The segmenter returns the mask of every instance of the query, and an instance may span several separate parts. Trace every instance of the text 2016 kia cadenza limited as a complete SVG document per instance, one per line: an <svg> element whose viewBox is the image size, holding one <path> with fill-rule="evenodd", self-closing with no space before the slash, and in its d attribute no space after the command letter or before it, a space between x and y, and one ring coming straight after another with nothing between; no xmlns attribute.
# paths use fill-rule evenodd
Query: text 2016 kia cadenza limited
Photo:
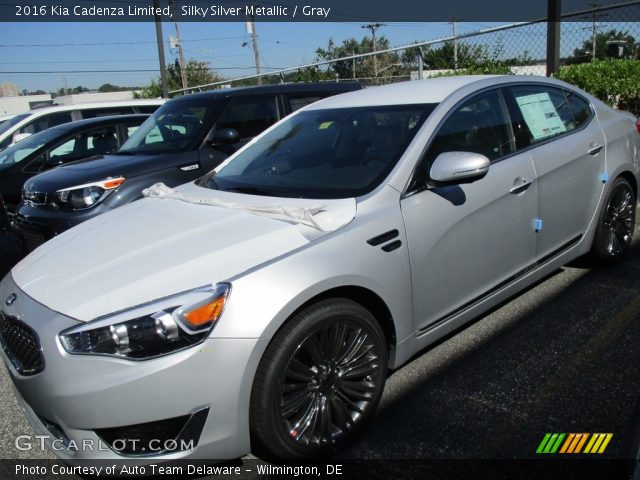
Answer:
<svg viewBox="0 0 640 480"><path fill-rule="evenodd" d="M216 459L235 458L252 450L268 456L295 458L329 454L357 433L376 409L388 370L398 368L418 351L572 259L589 252L602 261L618 260L628 250L633 231L640 162L640 133L634 116L616 111L565 83L541 78L506 76L434 79L373 88L322 100L279 122L198 181L173 189L157 184L145 191L147 197L66 231L28 256L0 283L2 354L28 417L37 432L80 445L83 439L108 445L102 449L56 450L62 459L122 457Z"/></svg>

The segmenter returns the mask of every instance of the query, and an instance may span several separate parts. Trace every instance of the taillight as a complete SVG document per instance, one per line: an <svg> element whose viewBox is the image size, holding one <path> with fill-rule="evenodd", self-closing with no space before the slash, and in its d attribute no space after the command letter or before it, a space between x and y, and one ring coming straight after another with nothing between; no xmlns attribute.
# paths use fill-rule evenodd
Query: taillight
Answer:
<svg viewBox="0 0 640 480"><path fill-rule="evenodd" d="M638 118L636 122L636 127L639 134L640 134L640 118Z"/></svg>

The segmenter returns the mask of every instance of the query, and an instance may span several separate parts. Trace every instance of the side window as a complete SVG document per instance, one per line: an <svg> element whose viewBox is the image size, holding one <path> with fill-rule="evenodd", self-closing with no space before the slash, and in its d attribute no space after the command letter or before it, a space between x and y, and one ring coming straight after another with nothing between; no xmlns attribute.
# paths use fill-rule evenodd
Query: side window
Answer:
<svg viewBox="0 0 640 480"><path fill-rule="evenodd" d="M256 136L277 121L277 117L276 100L275 96L264 97L232 98L223 111L220 115L216 123L216 129L233 128L237 130L241 138L245 139Z"/></svg>
<svg viewBox="0 0 640 480"><path fill-rule="evenodd" d="M430 165L440 153L455 151L462 151L479 153L492 160L497 159L514 151L515 147L511 132L507 110L501 95L495 90L476 95L454 110L440 127L427 153L425 161Z"/></svg>
<svg viewBox="0 0 640 480"><path fill-rule="evenodd" d="M118 143L116 131L116 127L114 126L88 132L82 134L83 140L82 144L86 146L86 151L80 152L81 157L88 157L98 155L104 155L114 153L118 148Z"/></svg>
<svg viewBox="0 0 640 480"><path fill-rule="evenodd" d="M20 129L20 133L27 133L34 134L52 127L70 122L72 121L71 112L58 112L40 117L31 122Z"/></svg>
<svg viewBox="0 0 640 480"><path fill-rule="evenodd" d="M46 153L42 153L30 162L24 169L25 172L34 173L42 171L44 166L46 162Z"/></svg>
<svg viewBox="0 0 640 480"><path fill-rule="evenodd" d="M140 126L141 125L125 125L125 128L126 136L125 140L131 136Z"/></svg>
<svg viewBox="0 0 640 480"><path fill-rule="evenodd" d="M528 134L519 137L519 147L522 147L544 141L552 137L563 134L576 128L572 112L568 102L562 91L551 87L535 85L510 87L518 113L522 120L523 125Z"/></svg>
<svg viewBox="0 0 640 480"><path fill-rule="evenodd" d="M327 96L324 94L317 94L312 95L298 94L294 94L288 95L288 98L292 113L310 104L322 99Z"/></svg>
<svg viewBox="0 0 640 480"><path fill-rule="evenodd" d="M84 109L80 110L83 119L93 118L105 116L130 114L135 113L133 107L114 107L110 108L106 108Z"/></svg>
<svg viewBox="0 0 640 480"><path fill-rule="evenodd" d="M58 159L72 155L75 149L77 141L77 138L73 138L66 141L60 145L50 150L49 153L50 158L54 159Z"/></svg>
<svg viewBox="0 0 640 480"><path fill-rule="evenodd" d="M575 127L578 128L587 123L591 116L591 109L588 103L584 100L573 93L569 91L564 91L565 94L573 114L574 119Z"/></svg>
<svg viewBox="0 0 640 480"><path fill-rule="evenodd" d="M106 127L85 132L78 134L49 150L49 158L45 168L49 168L72 161L97 155L103 155L115 152L118 148L118 144L116 132L116 127Z"/></svg>
<svg viewBox="0 0 640 480"><path fill-rule="evenodd" d="M59 113L53 114L48 117L48 121L47 128L49 128L67 123L73 121L71 112L61 112Z"/></svg>
<svg viewBox="0 0 640 480"><path fill-rule="evenodd" d="M160 106L161 105L147 105L149 106L141 105L143 106L139 106L133 107L137 114L138 113L146 113L150 114L155 112Z"/></svg>

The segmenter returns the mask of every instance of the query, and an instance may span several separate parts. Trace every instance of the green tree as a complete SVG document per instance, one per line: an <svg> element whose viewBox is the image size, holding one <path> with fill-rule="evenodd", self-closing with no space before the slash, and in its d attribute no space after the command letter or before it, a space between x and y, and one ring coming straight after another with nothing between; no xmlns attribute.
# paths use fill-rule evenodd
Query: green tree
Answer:
<svg viewBox="0 0 640 480"><path fill-rule="evenodd" d="M608 42L617 40L626 42L625 47L625 53L624 58L636 59L640 58L640 49L638 43L634 37L626 32L614 29L604 32L600 32L596 34L596 59L604 59L609 57L608 52ZM584 41L582 45L574 50L573 55L566 59L567 64L585 63L591 61L593 57L593 39L591 38Z"/></svg>
<svg viewBox="0 0 640 480"><path fill-rule="evenodd" d="M104 93L109 92L115 92L122 91L123 89L127 90L126 86L125 88L110 84L111 83L105 83L98 88L98 92Z"/></svg>
<svg viewBox="0 0 640 480"><path fill-rule="evenodd" d="M217 82L225 79L210 69L209 63L193 59L189 59L186 64L185 68L187 79L187 84L192 87ZM180 66L177 59L175 62L167 66L167 81L169 91L182 89L181 72ZM158 77L138 92L134 93L134 98L156 98L161 97L162 93L160 80Z"/></svg>
<svg viewBox="0 0 640 480"><path fill-rule="evenodd" d="M327 48L318 48L316 51L316 57L317 61L329 60L349 56L356 54L368 53L373 51L373 43L371 37L364 37L359 41L354 38L344 40L341 45L337 45L330 38ZM346 79L353 78L355 69L355 78L374 77L374 71L373 56L367 57L341 61L329 64L328 69L335 77L336 73L340 79ZM396 67L400 64L400 59L396 52L388 52L376 55L377 71L381 73L385 72L383 76L388 76L390 70L394 73L392 69ZM376 50L383 50L389 48L389 40L384 36L380 36L376 42Z"/></svg>

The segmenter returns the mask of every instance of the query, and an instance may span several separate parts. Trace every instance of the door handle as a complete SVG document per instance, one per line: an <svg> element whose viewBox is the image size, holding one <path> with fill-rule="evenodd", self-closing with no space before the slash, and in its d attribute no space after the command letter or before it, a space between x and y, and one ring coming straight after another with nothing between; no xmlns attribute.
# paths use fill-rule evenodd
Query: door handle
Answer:
<svg viewBox="0 0 640 480"><path fill-rule="evenodd" d="M592 156L597 156L603 148L603 145L593 142L592 142L589 147L587 153Z"/></svg>
<svg viewBox="0 0 640 480"><path fill-rule="evenodd" d="M516 194L523 192L528 189L529 186L533 183L532 179L521 177L517 177L514 181L514 185L510 188L509 193Z"/></svg>

